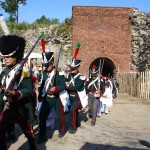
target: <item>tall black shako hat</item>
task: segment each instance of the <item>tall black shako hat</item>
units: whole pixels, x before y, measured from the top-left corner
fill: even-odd
[[[74,55],[71,62],[70,69],[73,70],[74,70],[80,67],[81,60],[77,59],[76,58],[78,54],[80,47],[80,45],[79,41],[76,45],[76,49],[74,53]]]
[[[47,51],[44,53],[42,53],[42,65],[46,67],[47,67],[52,64],[53,64],[54,60],[54,52]]]
[[[96,65],[92,65],[90,69],[90,73],[93,74],[97,74],[99,71],[97,66]]]
[[[25,39],[22,37],[21,37],[14,35],[4,35],[0,37],[0,55],[3,57],[9,57],[9,56],[17,58],[19,60],[21,60],[23,58],[24,54],[25,47],[26,43]]]

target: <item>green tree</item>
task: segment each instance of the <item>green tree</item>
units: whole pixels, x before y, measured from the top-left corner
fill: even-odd
[[[15,22],[15,20],[18,24],[18,10],[20,5],[24,5],[22,6],[26,5],[26,1],[28,0],[7,0],[3,1],[0,1],[0,6],[1,4],[2,10],[3,8],[5,12],[9,14],[9,19],[11,22]]]
[[[36,19],[34,23],[36,24],[49,26],[50,25],[55,24],[59,24],[59,19],[55,18],[50,20],[50,19],[45,17],[45,15],[43,15],[40,19]]]
[[[40,24],[46,25],[50,25],[51,23],[50,19],[46,18],[44,14],[41,18],[36,20],[35,23]]]
[[[59,19],[55,18],[54,18],[52,19],[51,20],[51,24],[59,24],[60,23]]]

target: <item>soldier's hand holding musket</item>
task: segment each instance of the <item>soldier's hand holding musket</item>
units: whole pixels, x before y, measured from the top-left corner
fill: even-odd
[[[8,90],[5,94],[5,95],[7,98],[7,100],[5,101],[9,102],[13,102],[12,97],[16,96],[15,95],[15,91]]]
[[[4,92],[6,88],[3,86],[0,88],[0,92],[3,93],[4,93]]]
[[[95,97],[98,98],[100,98],[101,95],[99,91],[96,91],[95,93]]]
[[[15,96],[15,91],[9,90],[5,93],[5,96],[8,98],[13,98],[11,97]]]
[[[5,94],[5,95],[7,98],[6,102],[7,101],[10,102],[14,102],[14,100],[18,100],[21,96],[21,94],[17,89],[16,91],[12,90],[8,90]]]
[[[57,88],[53,87],[49,90],[54,93],[56,89]]]
[[[52,95],[55,93],[56,88],[54,87],[50,88],[48,88],[47,93],[47,94]]]

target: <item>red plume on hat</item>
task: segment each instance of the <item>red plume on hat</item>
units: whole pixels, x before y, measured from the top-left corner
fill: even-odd
[[[100,77],[103,79],[106,79],[106,77],[104,76]]]
[[[71,70],[78,68],[80,65],[81,60],[77,59],[76,58],[79,52],[80,47],[80,43],[78,41],[76,45],[76,50],[75,50],[71,63],[71,67],[70,65]]]
[[[78,54],[80,47],[80,43],[78,41],[76,45],[76,50],[75,50],[73,58],[76,58]]]
[[[96,65],[92,65],[91,68],[96,68]]]
[[[41,42],[42,52],[42,56],[44,60],[45,48],[45,37],[44,32],[41,32]],[[43,69],[43,64],[42,66],[42,71]]]
[[[90,72],[93,74],[99,73],[97,72],[99,71],[97,66],[94,64],[91,66]]]
[[[41,32],[42,37],[41,35],[41,41],[42,53],[46,52],[45,51],[45,39],[44,32]]]

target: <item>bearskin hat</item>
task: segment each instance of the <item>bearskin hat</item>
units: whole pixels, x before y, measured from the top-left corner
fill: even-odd
[[[47,51],[49,52],[42,53],[42,65],[46,67],[53,63],[54,61],[54,52],[53,52]]]
[[[23,57],[26,43],[25,39],[22,37],[21,37],[14,35],[3,35],[5,36],[1,36],[0,39],[0,55],[4,57],[12,56],[13,57],[20,59],[24,58]]]

